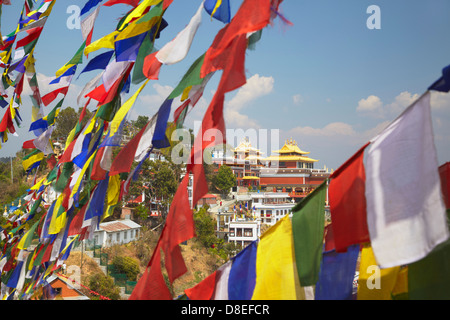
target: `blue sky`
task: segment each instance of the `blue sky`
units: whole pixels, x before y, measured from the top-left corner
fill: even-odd
[[[225,116],[227,128],[249,130],[279,130],[279,144],[291,137],[297,141],[302,149],[311,152],[310,157],[320,160],[316,167],[336,168],[389,123],[441,76],[441,69],[450,64],[450,2],[446,0],[371,0],[284,0],[280,10],[294,26],[283,25],[278,18],[274,25],[264,29],[262,38],[254,51],[248,51],[246,61],[247,85],[226,96]],[[42,94],[48,93],[50,77],[71,58],[81,44],[81,30],[67,28],[67,20],[71,15],[65,11],[71,5],[84,6],[85,0],[57,1],[35,50],[37,60],[36,64]],[[149,83],[139,97],[129,117],[136,118],[139,114],[152,116],[165,98],[177,84],[192,62],[208,48],[217,32],[224,24],[212,19],[204,12],[201,25],[189,54],[184,61],[172,66],[162,66],[159,80]],[[432,114],[439,164],[450,161],[450,95],[432,93]],[[162,33],[155,46],[161,47],[175,36],[189,21],[202,1],[174,0],[165,15],[169,25]],[[24,95],[20,110],[24,122],[18,131],[19,137],[10,136],[9,141],[2,146],[0,156],[10,156],[20,149],[23,141],[34,138],[28,131],[31,107],[29,98]],[[112,8],[102,7],[94,29],[94,40],[113,31],[119,18],[129,7],[118,5]],[[186,124],[193,129],[194,121],[200,121],[217,85],[217,74],[206,88],[204,96],[186,119]],[[17,0],[14,5],[3,7],[2,33],[7,34],[15,28],[20,8]],[[77,92],[96,74],[88,73],[74,81],[64,106],[80,107],[75,104]],[[377,5],[380,9],[381,29],[369,30],[365,22],[372,15],[365,12],[370,5]],[[238,9],[242,0],[231,0],[232,14]],[[271,153],[270,146],[263,150],[267,154]],[[52,104],[44,110],[50,112]],[[251,141],[256,147],[259,141]],[[132,87],[131,94],[138,88]]]

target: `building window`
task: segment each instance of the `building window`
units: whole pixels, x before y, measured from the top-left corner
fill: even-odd
[[[253,235],[253,230],[250,228],[245,228],[244,231],[244,236],[247,237],[252,237]]]
[[[124,231],[124,240],[127,240],[127,237],[128,231]]]
[[[231,228],[230,231],[229,235],[230,237],[234,237],[235,235],[235,228]]]
[[[120,233],[116,233],[116,242],[120,242]]]
[[[242,229],[240,228],[239,227],[236,231],[236,236],[238,237],[242,237]]]

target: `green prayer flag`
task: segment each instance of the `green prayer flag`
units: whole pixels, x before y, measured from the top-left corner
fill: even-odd
[[[150,33],[148,33],[145,37],[139,49],[134,68],[133,67],[132,82],[134,84],[138,84],[147,79],[145,75],[143,73],[143,69],[145,57],[152,53],[153,49],[153,40]]]
[[[292,228],[295,254],[298,276],[302,287],[310,286],[316,284],[318,280],[323,247],[325,200],[327,186],[325,181],[292,209],[293,213],[292,220]]]
[[[450,298],[450,244],[450,240],[447,241],[439,245],[430,253],[424,258],[418,261],[408,265],[408,295],[410,300],[449,300]],[[447,215],[449,212],[447,209]]]
[[[78,50],[72,58],[66,65],[74,65],[81,64],[83,61],[83,55],[86,44],[86,41],[84,41]]]
[[[56,192],[63,192],[69,180],[69,179],[73,172],[74,167],[74,163],[72,162],[67,162],[63,164],[62,169],[60,175],[56,181],[54,188]]]
[[[200,76],[200,72],[204,61],[205,54],[201,55],[191,66],[175,89],[172,92],[167,99],[173,99],[177,97],[183,93],[184,89],[190,86],[202,84],[203,80]]]
[[[57,103],[57,104],[47,116],[47,122],[49,126],[53,125],[55,123],[56,115],[57,110],[61,108],[62,104],[63,104],[64,98]]]

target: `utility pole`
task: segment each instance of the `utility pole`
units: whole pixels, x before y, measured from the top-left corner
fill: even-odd
[[[12,161],[13,157],[10,158],[11,170],[11,181],[13,184],[13,165]]]

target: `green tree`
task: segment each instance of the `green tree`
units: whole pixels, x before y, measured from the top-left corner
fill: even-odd
[[[76,126],[78,122],[83,108],[79,108],[77,112],[71,107],[67,107],[61,110],[60,110],[56,118],[55,123],[55,128],[51,136],[55,139],[61,139],[65,140],[68,136],[71,130]],[[84,126],[91,117],[92,113],[86,109],[86,113],[80,125]]]
[[[131,121],[132,125],[137,129],[138,129],[138,131],[142,129],[148,122],[149,121],[149,117],[145,116],[139,115],[137,119]]]
[[[228,195],[232,187],[236,186],[236,178],[233,173],[230,167],[226,166],[227,165],[222,165],[219,169],[217,175],[214,176],[213,181],[213,185],[215,189],[216,189],[224,195]]]
[[[101,273],[96,273],[89,277],[89,288],[93,291],[98,293],[112,300],[121,300],[120,293],[120,289],[116,286],[115,286],[113,278],[105,275]],[[93,296],[92,299],[99,299],[99,296]]]
[[[198,240],[207,248],[211,248],[212,245],[216,243],[218,239],[215,234],[215,223],[214,221],[207,212],[208,208],[206,207],[202,207],[194,213],[194,220],[195,228]]]

